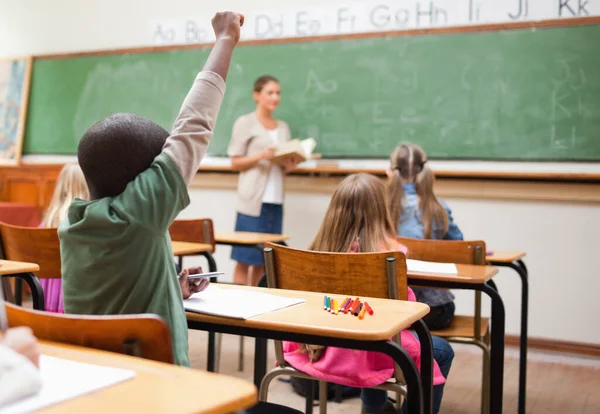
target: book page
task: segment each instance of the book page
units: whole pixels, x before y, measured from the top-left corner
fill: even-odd
[[[27,413],[68,400],[132,379],[136,375],[135,371],[89,364],[44,355],[40,355],[40,372],[43,382],[43,387],[38,394],[0,408],[0,414]]]
[[[215,285],[211,285],[204,291],[193,295],[188,299],[184,301],[184,306],[187,311],[240,319],[248,319],[266,313],[274,311],[305,302],[304,299],[291,298],[270,294],[242,289],[223,289]]]
[[[458,271],[456,265],[452,263],[443,263],[422,261],[416,260],[408,259],[406,260],[408,272],[425,273],[433,273],[454,275],[458,274]]]

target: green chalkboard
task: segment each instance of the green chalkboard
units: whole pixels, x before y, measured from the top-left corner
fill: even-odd
[[[291,125],[294,137],[305,138],[311,136],[317,139],[317,151],[328,157],[386,157],[399,141],[410,141],[421,144],[432,158],[522,160],[600,160],[600,25],[486,32],[332,40],[309,42],[254,45],[240,45],[234,55],[228,80],[228,89],[209,151],[212,155],[225,155],[233,123],[237,117],[254,109],[251,90],[254,79],[261,74],[273,74],[281,80],[283,99],[277,114]],[[137,112],[152,119],[169,129],[196,73],[207,57],[208,49],[35,60],[24,149],[25,154],[73,154],[83,132],[95,121],[113,112]]]

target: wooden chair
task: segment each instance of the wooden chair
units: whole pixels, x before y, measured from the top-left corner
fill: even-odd
[[[200,253],[206,258],[210,272],[217,272],[217,266],[212,254],[216,249],[216,245],[213,222],[210,218],[201,218],[197,219],[184,219],[176,220],[170,225],[169,232],[172,240],[177,241],[193,243],[202,243],[212,245],[212,251]],[[207,365],[209,370],[219,371],[219,366],[222,341],[222,334],[209,332],[209,341],[214,341],[216,350],[214,361],[209,360]],[[244,342],[241,342],[240,348],[239,367],[241,372],[243,369],[243,354],[241,348]],[[183,257],[179,256],[179,266],[183,269]],[[210,281],[217,282],[216,278]]]
[[[216,263],[212,255],[215,251],[216,247],[216,243],[214,233],[214,228],[212,220],[207,218],[202,218],[198,219],[187,219],[175,220],[170,226],[169,231],[172,240],[177,241],[195,243],[202,243],[212,245],[212,251],[203,253],[201,254],[208,260],[209,271],[213,272],[217,271]],[[179,265],[183,268],[183,257],[179,257]]]
[[[5,259],[10,260],[34,263],[39,265],[40,269],[36,274],[37,279],[56,278],[61,278],[61,270],[60,249],[59,240],[56,228],[34,228],[14,226],[3,223],[0,223],[0,233]],[[39,286],[40,292],[31,292],[34,296],[38,295],[41,299],[41,306],[34,301],[34,307],[39,310],[44,310],[43,305],[43,292]]]
[[[29,326],[38,339],[63,343],[131,355],[166,363],[173,363],[172,345],[170,331],[168,325],[158,316],[145,314],[137,315],[96,316],[78,315],[67,315],[30,310],[7,303],[5,305],[9,327]]]
[[[276,244],[266,243],[264,253],[268,287],[302,291],[321,292],[350,296],[385,298],[407,300],[407,273],[405,256],[399,252],[369,253],[329,253],[298,250]],[[281,341],[275,341],[275,350],[278,367],[270,371],[263,379],[259,393],[259,401],[267,401],[269,383],[277,376],[286,375],[314,380],[312,376],[296,370],[285,361]],[[399,396],[406,394],[401,370],[396,366],[396,372],[392,380],[374,388],[395,391],[398,395],[397,401],[399,409],[402,400]],[[319,381],[320,414],[326,413],[327,394],[325,381]],[[400,334],[393,339],[400,344]]]
[[[482,394],[481,411],[485,413],[489,412],[488,396],[489,391],[490,337],[489,318],[481,318],[481,292],[475,291],[475,303],[474,316],[467,316],[455,315],[449,327],[442,330],[432,330],[430,334],[445,338],[451,342],[473,344],[482,349],[483,353],[482,386]],[[428,240],[398,237],[397,240],[408,248],[408,257],[412,259],[435,262],[477,265],[485,265],[486,246],[484,241],[462,241]]]

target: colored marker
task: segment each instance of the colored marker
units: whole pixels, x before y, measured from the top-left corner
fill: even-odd
[[[328,309],[327,308],[327,303],[328,297],[326,296],[324,296],[324,310]]]
[[[364,304],[368,313],[370,314],[368,315],[373,315],[374,313],[374,312],[370,305],[366,302],[364,302]]]
[[[495,253],[492,251],[488,251],[487,250],[486,255],[490,256],[488,255],[492,255]]]
[[[347,305],[344,309],[344,313],[347,314],[352,306],[352,305],[354,301],[352,298],[349,298],[349,301]]]
[[[364,307],[365,306],[361,303],[355,311],[354,314],[354,316],[358,316],[360,312]]]
[[[330,311],[332,313],[336,312],[335,311],[336,302],[335,299],[332,298],[331,300],[331,304]]]
[[[365,313],[367,309],[367,307],[366,306],[362,306],[360,311],[358,315],[358,318],[362,320],[364,317]]]
[[[354,313],[353,312],[358,306],[360,302],[359,298],[357,297],[353,302],[350,307],[349,310],[350,313]]]
[[[326,310],[329,311],[330,311],[331,299],[330,297],[327,297],[327,306]]]
[[[339,311],[339,305],[338,301],[335,301],[334,304],[334,314],[337,315]]]
[[[340,310],[340,312],[344,312],[347,308],[349,304],[350,300],[350,298],[346,298]]]

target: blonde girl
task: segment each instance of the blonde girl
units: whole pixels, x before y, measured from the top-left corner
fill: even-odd
[[[57,180],[55,189],[49,206],[40,227],[49,228],[56,228],[66,216],[70,205],[74,198],[89,199],[89,191],[82,172],[78,164],[66,164],[62,169]],[[40,282],[44,291],[45,299],[45,311],[52,312],[64,313],[63,297],[62,292],[62,279],[42,279]]]
[[[387,208],[386,187],[379,178],[366,174],[355,174],[346,178],[336,190],[317,235],[309,248],[316,251],[335,252],[375,252],[399,250],[406,253],[406,248],[396,242],[392,220]],[[364,388],[360,394],[366,413],[378,413],[395,412],[394,407],[387,400],[387,392],[368,388],[384,382],[393,375],[393,361],[388,357],[378,353],[291,343],[284,343],[285,359],[290,365],[319,379],[352,387]],[[444,349],[445,357],[434,365],[434,413],[438,410],[442,395],[445,378],[449,370],[453,355],[451,346],[442,339],[434,337],[434,356],[436,347]],[[420,358],[420,349],[418,340],[409,331],[402,331],[402,343],[412,357],[418,362]],[[415,301],[414,295],[409,288],[408,299]]]

